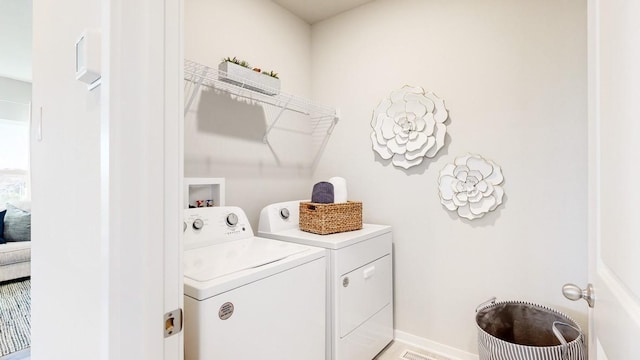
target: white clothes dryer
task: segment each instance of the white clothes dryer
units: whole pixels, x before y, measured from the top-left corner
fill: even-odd
[[[258,235],[264,237],[328,249],[327,262],[327,360],[371,360],[391,342],[393,337],[392,236],[391,226],[368,224],[364,224],[361,230],[325,235],[319,235],[299,230],[299,201],[290,201],[269,205],[261,210]]]
[[[232,359],[246,360],[259,359],[297,360],[302,359],[325,360],[325,348],[326,250],[320,248],[255,237],[245,214],[239,207],[210,207],[204,208],[185,209],[184,260],[184,332],[186,360]]]

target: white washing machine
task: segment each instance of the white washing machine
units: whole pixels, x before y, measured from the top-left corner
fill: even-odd
[[[392,242],[391,226],[363,224],[363,229],[359,230],[327,235],[316,235],[299,229],[299,200],[269,205],[261,210],[258,235],[264,237],[328,249],[327,264],[327,360],[371,360],[393,340]]]
[[[185,360],[229,359],[248,360],[258,359],[273,360],[325,359],[326,249],[255,237],[245,214],[239,207],[210,207],[206,208],[185,209],[184,264],[185,301],[184,320]]]

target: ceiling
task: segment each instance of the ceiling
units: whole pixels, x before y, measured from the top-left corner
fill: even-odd
[[[0,56],[0,76],[26,81],[31,81],[31,68],[32,60],[31,49],[32,45],[31,40],[32,34],[31,25],[32,0],[1,0],[0,5],[0,52],[4,54],[10,54],[10,56]],[[271,0],[273,1],[308,23],[312,24],[375,0]]]
[[[272,0],[295,15],[304,20],[310,24],[326,19],[364,4],[375,0]]]

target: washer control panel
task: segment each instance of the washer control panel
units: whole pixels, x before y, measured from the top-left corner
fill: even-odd
[[[238,207],[204,207],[202,208],[192,208],[184,210],[184,242],[185,248],[190,248],[209,245],[242,239],[254,236],[253,232],[246,215],[243,210]]]

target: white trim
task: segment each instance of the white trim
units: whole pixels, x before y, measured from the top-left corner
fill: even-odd
[[[181,0],[135,0],[109,0],[104,9],[103,39],[102,112],[102,175],[104,183],[102,198],[108,212],[103,218],[102,235],[106,244],[108,280],[108,340],[105,359],[182,360],[182,334],[164,339],[164,314],[182,306],[181,250],[182,176],[182,103]]]
[[[183,299],[183,279],[182,256],[183,252],[182,243],[183,189],[184,159],[184,131],[183,58],[183,0],[164,0],[165,13],[164,22],[164,205],[164,309],[165,313],[184,308]],[[164,360],[184,360],[184,331],[164,339]]]
[[[394,336],[395,340],[406,344],[412,346],[450,358],[453,360],[478,360],[480,356],[468,352],[421,337],[398,330],[394,330]]]
[[[599,144],[599,76],[599,0],[588,0],[587,11],[587,24],[588,28],[587,49],[588,113],[588,170],[587,174],[588,188],[587,230],[588,258],[588,278],[590,283],[595,283],[598,252],[599,214],[600,165],[599,160],[600,149]],[[589,358],[596,358],[596,341],[595,318],[593,314],[593,309],[589,308],[588,325],[589,329],[588,338],[588,346]]]

